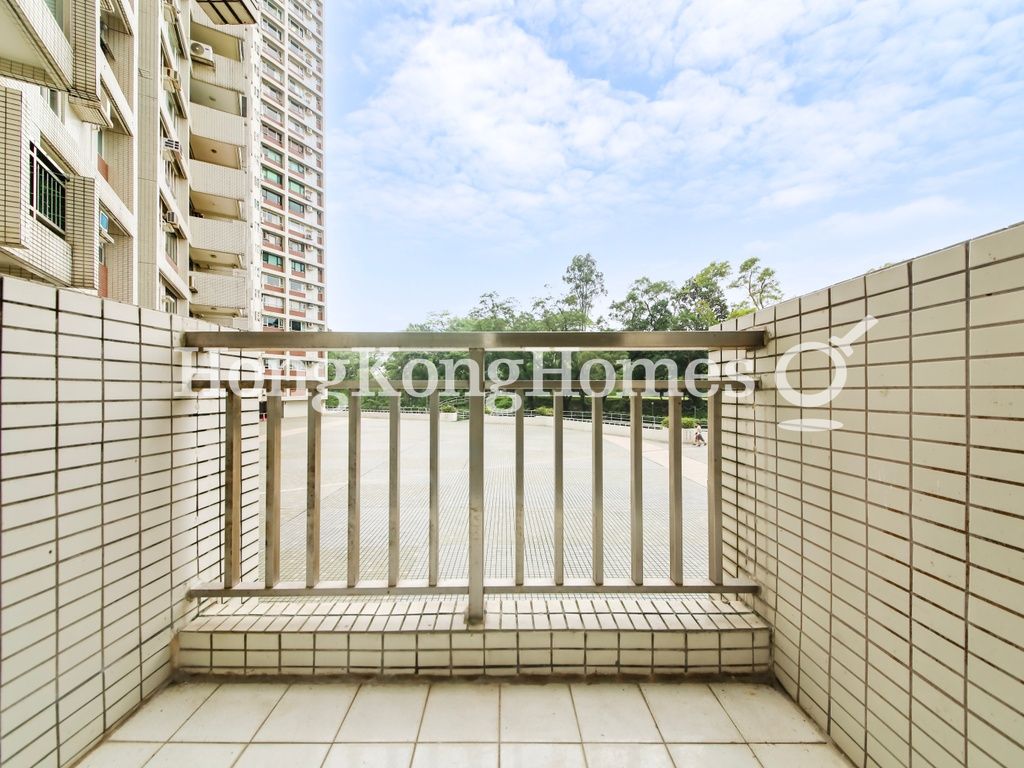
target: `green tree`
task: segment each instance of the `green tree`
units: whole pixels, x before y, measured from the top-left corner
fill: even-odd
[[[733,314],[744,314],[748,312],[764,308],[781,300],[783,295],[775,270],[769,267],[762,267],[759,258],[752,257],[743,261],[740,265],[736,279],[729,283],[729,288],[738,288],[745,291],[747,298],[733,309]]]
[[[670,281],[653,281],[646,277],[641,277],[633,282],[624,298],[611,304],[611,316],[624,330],[637,331],[661,331],[673,329],[677,322],[677,309],[678,289]]]
[[[683,329],[704,330],[728,318],[729,314],[729,306],[725,293],[723,282],[731,273],[731,266],[726,261],[714,261],[680,286],[677,296],[678,315],[676,327]]]
[[[599,271],[594,257],[588,253],[584,255],[577,254],[573,257],[562,278],[568,289],[564,302],[570,308],[576,312],[576,318],[579,322],[578,330],[586,330],[592,323],[592,316],[595,300],[600,296],[607,294],[603,273]]]

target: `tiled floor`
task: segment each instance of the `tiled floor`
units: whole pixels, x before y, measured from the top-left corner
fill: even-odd
[[[480,768],[619,768],[626,766],[649,768],[849,768],[849,764],[785,695],[765,685],[676,683],[432,683],[321,683],[305,684],[188,682],[171,686],[156,696],[79,765],[83,768],[146,768],[189,766],[200,768],[386,768],[430,766]]]

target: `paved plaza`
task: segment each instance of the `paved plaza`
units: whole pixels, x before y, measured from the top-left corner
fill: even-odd
[[[485,431],[486,577],[514,577],[514,424],[488,421]],[[441,579],[467,577],[468,459],[468,421],[440,423],[439,558]],[[403,579],[426,578],[428,558],[428,421],[403,415],[401,426],[401,575]],[[551,578],[553,533],[553,426],[527,420],[525,434],[525,566],[527,578]],[[363,579],[381,579],[387,576],[388,480],[388,420],[363,416],[362,425],[362,510],[361,559]],[[323,424],[322,474],[323,478],[321,572],[324,580],[344,580],[347,546],[347,415],[326,415]],[[564,429],[565,569],[566,578],[588,578],[591,573],[591,431]],[[305,552],[306,435],[304,419],[290,418],[284,421],[282,443],[282,579],[303,579]],[[629,452],[627,435],[604,435],[605,574],[609,579],[629,576]],[[668,575],[668,445],[649,437],[645,441],[643,469],[645,577],[662,579]],[[684,445],[684,573],[689,578],[707,577],[706,449]]]

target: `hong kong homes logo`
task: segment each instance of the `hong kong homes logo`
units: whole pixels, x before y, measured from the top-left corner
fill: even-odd
[[[846,385],[848,373],[847,361],[853,354],[853,344],[862,338],[878,321],[875,317],[868,315],[843,336],[830,338],[828,343],[813,341],[801,343],[791,348],[779,358],[775,371],[776,389],[785,401],[796,407],[811,409],[824,408],[834,400]],[[799,363],[801,354],[819,352],[829,357],[833,375],[829,385],[823,389],[808,393],[803,392],[793,387],[789,379],[789,369],[794,360]],[[779,428],[790,431],[805,432],[816,432],[840,429],[843,423],[832,419],[807,417],[778,422]]]

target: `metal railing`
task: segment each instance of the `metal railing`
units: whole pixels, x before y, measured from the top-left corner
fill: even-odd
[[[468,579],[441,579],[439,571],[439,449],[440,395],[435,389],[428,397],[428,571],[426,580],[401,579],[400,478],[401,403],[398,395],[389,396],[387,579],[376,581],[362,577],[359,541],[363,516],[361,492],[361,407],[360,382],[282,381],[288,387],[341,390],[348,394],[347,507],[347,570],[345,581],[322,581],[320,564],[322,410],[310,396],[307,407],[306,566],[304,582],[281,581],[281,449],[283,406],[281,390],[267,392],[265,535],[263,540],[265,572],[263,584],[241,582],[241,436],[242,414],[240,386],[263,386],[262,381],[229,387],[224,380],[194,381],[193,389],[226,389],[226,493],[223,582],[196,586],[191,593],[198,597],[324,596],[383,593],[468,594],[468,619],[482,620],[486,592],[521,592],[525,593],[669,591],[695,593],[736,593],[757,591],[755,583],[724,577],[722,555],[721,459],[722,389],[741,386],[729,378],[692,383],[706,390],[716,385],[707,398],[709,446],[707,467],[708,567],[707,579],[683,579],[682,395],[673,393],[676,382],[615,381],[613,388],[629,397],[629,574],[625,580],[604,577],[604,397],[595,395],[591,400],[592,442],[592,547],[590,578],[566,578],[564,564],[564,392],[583,390],[582,381],[543,380],[539,388],[550,392],[553,409],[553,546],[551,575],[542,579],[525,578],[525,499],[524,408],[514,413],[514,576],[510,579],[484,579],[485,398],[493,384],[505,392],[525,392],[539,386],[532,378],[499,383],[485,380],[484,349],[672,349],[757,348],[765,343],[763,331],[737,332],[456,334],[397,334],[275,333],[273,349],[468,349],[476,380],[448,382],[455,391],[468,393]],[[669,568],[662,578],[645,579],[643,537],[643,434],[642,393],[651,388],[668,395]],[[270,340],[262,333],[200,332],[184,334],[187,348],[263,349]],[[371,389],[383,390],[382,383],[371,380]],[[415,381],[418,390],[427,382]]]
[[[30,154],[30,195],[31,209],[37,218],[63,237],[66,229],[66,218],[67,176],[37,147],[32,144]]]

